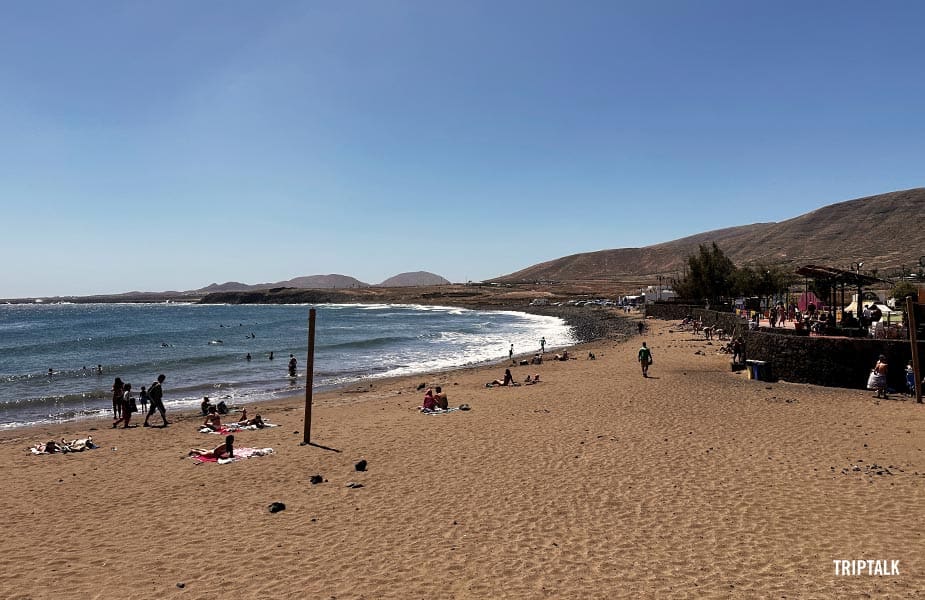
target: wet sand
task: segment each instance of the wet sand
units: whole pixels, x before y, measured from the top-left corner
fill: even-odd
[[[721,344],[671,330],[672,322],[649,321],[650,332],[625,342],[604,340],[575,348],[575,360],[512,368],[516,381],[539,372],[542,384],[486,389],[485,383],[501,376],[506,365],[359,384],[315,397],[311,446],[301,446],[303,397],[267,403],[258,412],[281,427],[237,433],[237,447],[273,447],[276,454],[225,464],[198,464],[186,457],[188,448],[219,444],[221,436],[197,433],[198,417],[180,415],[170,427],[111,430],[106,420],[6,431],[0,437],[4,489],[0,502],[7,526],[0,548],[0,597],[29,599],[68,595],[89,598],[542,598],[917,597],[925,587],[925,516],[925,407],[900,398],[877,402],[873,392],[754,381],[729,370],[729,356],[716,352]],[[899,576],[835,576],[833,559],[899,560]],[[79,454],[31,456],[27,446],[49,439],[84,437],[89,433],[102,448]],[[440,415],[420,415],[421,383],[444,386],[451,406],[468,403],[472,410]],[[648,341],[655,359],[648,379],[642,378],[634,356],[640,339]],[[277,500],[287,509],[271,515],[266,506]],[[355,472],[354,462],[368,460],[367,472]],[[308,483],[318,473],[326,482]]]

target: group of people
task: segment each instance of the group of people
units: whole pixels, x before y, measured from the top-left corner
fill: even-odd
[[[448,399],[447,394],[443,391],[441,386],[436,386],[435,390],[428,388],[425,393],[422,408],[425,411],[444,410],[448,410]]]
[[[226,407],[224,412],[220,411],[217,405],[208,404],[208,397],[203,402],[203,413],[205,419],[201,427],[217,432],[221,432],[224,428],[230,426],[222,423],[221,415],[228,412]],[[241,414],[238,420],[230,424],[231,428],[237,428],[253,426],[262,429],[266,426],[260,414],[256,414],[252,419],[247,418],[247,408],[242,408]],[[219,405],[225,404],[220,401]]]
[[[881,354],[878,359],[868,378],[867,388],[877,392],[877,398],[887,398],[890,390],[888,383],[888,375],[889,369],[888,360],[885,355]],[[910,360],[905,369],[905,377],[906,393],[909,395],[915,395],[916,391],[915,386],[915,376],[912,359]],[[922,379],[921,386],[925,388],[925,378]]]
[[[123,381],[119,376],[115,378],[112,388],[113,416],[112,428],[117,428],[121,422],[123,428],[129,428],[132,414],[139,411],[138,404],[141,404],[141,412],[145,414],[144,427],[150,427],[149,419],[155,412],[159,412],[165,427],[169,425],[166,415],[166,411],[163,402],[163,390],[162,385],[166,378],[165,374],[160,374],[154,382],[148,387],[142,386],[137,399],[132,396],[132,384]]]

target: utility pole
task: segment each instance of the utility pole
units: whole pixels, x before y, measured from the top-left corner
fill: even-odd
[[[313,367],[314,353],[315,327],[316,310],[312,307],[309,312],[308,333],[308,346],[307,355],[306,378],[305,406],[304,413],[303,438],[303,445],[310,444],[312,412]]]

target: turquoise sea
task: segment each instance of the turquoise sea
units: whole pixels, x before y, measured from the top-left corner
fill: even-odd
[[[0,305],[0,429],[111,413],[111,385],[116,376],[132,384],[134,392],[153,381],[160,372],[168,376],[164,386],[166,408],[198,404],[204,396],[234,404],[296,394],[304,387],[309,305],[102,304],[33,304],[25,305]],[[547,349],[571,344],[571,329],[559,318],[512,312],[477,311],[443,306],[383,305],[317,305],[314,389],[325,389],[367,378],[431,372],[505,358],[512,343],[517,353],[538,351],[541,336],[547,339]],[[287,364],[290,352],[299,362],[296,379],[288,377]]]

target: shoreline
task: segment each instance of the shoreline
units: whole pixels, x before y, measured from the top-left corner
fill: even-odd
[[[572,332],[574,344],[556,348],[570,348],[576,343],[586,343],[598,337],[618,337],[631,329],[627,323],[622,328],[614,324],[629,320],[625,317],[609,314],[603,310],[583,310],[577,307],[524,307],[518,306],[504,307],[496,305],[484,306],[472,306],[448,304],[437,305],[449,308],[462,308],[481,311],[504,311],[555,317],[561,319]],[[353,381],[341,384],[320,386],[313,393],[317,395],[331,393],[367,382],[386,381],[408,377],[414,378],[429,373],[451,372],[458,370],[483,368],[495,364],[505,363],[506,358],[484,360],[476,364],[454,366],[434,371],[423,370],[418,373],[385,377],[361,376]],[[0,427],[0,437],[3,432],[39,427],[65,426],[72,424],[101,422],[112,418],[94,414],[77,416],[60,420],[26,423],[9,426]],[[265,398],[241,403],[241,405],[263,404],[286,399],[291,397],[286,391],[273,398]],[[198,400],[190,400],[189,405],[175,408],[180,413],[194,413]],[[529,358],[533,352],[516,356]],[[300,379],[299,383],[304,390],[304,380]],[[107,408],[100,408],[104,415]],[[222,396],[214,396],[218,401]]]

